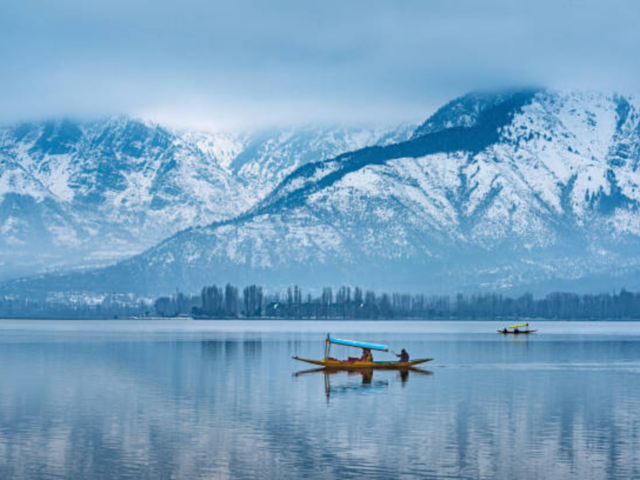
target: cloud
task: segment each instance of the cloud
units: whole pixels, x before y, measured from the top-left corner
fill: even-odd
[[[535,84],[563,88],[586,88],[634,91],[640,80],[640,67],[635,60],[640,42],[640,29],[636,28],[640,5],[630,1],[540,1],[534,2],[453,0],[431,1],[327,1],[311,3],[294,0],[263,2],[245,1],[160,0],[148,1],[23,0],[18,2],[4,1],[0,7],[0,122],[47,116],[95,116],[124,113],[158,116],[180,124],[199,122],[227,126],[306,122],[390,122],[421,119],[441,103],[468,90],[518,84]]]

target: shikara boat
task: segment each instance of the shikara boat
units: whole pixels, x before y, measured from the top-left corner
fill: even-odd
[[[498,333],[503,334],[511,334],[515,335],[526,334],[532,334],[538,331],[535,329],[529,329],[529,323],[515,325],[506,327],[502,330],[498,330]],[[520,328],[525,328],[524,330],[520,330]]]
[[[425,358],[413,360],[408,362],[386,361],[372,361],[350,360],[345,361],[336,359],[330,356],[331,345],[335,344],[365,349],[388,352],[389,348],[384,345],[366,343],[348,340],[337,339],[327,335],[325,342],[325,357],[321,360],[306,359],[295,356],[291,358],[295,360],[319,366],[328,369],[406,369],[434,360],[431,358]]]
[[[351,362],[332,359],[315,360],[311,359],[306,359],[294,356],[293,359],[315,365],[321,366],[328,369],[395,369],[410,368],[433,360],[432,358],[428,358],[412,360],[408,362],[381,361],[375,362]]]

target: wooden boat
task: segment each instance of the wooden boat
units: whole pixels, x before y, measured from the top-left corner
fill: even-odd
[[[367,343],[333,338],[328,333],[325,343],[325,354],[322,360],[305,359],[296,356],[292,357],[295,360],[311,364],[320,366],[326,369],[407,369],[434,360],[431,358],[425,358],[413,360],[408,362],[388,361],[366,361],[353,359],[345,361],[336,359],[330,356],[331,344],[337,344],[350,347],[389,352],[388,347],[384,345]]]
[[[428,358],[412,360],[408,362],[380,361],[376,362],[362,362],[358,361],[352,362],[333,359],[326,359],[320,360],[306,359],[295,356],[292,359],[324,367],[326,369],[407,369],[433,360],[432,358]]]
[[[515,335],[526,334],[531,334],[537,332],[536,328],[534,330],[528,329],[529,324],[528,323],[522,324],[506,327],[502,330],[498,330],[497,332],[504,335],[509,334]],[[525,327],[527,330],[520,330],[521,327]]]

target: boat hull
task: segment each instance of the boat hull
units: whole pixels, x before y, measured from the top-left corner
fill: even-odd
[[[323,367],[326,369],[406,369],[434,360],[430,358],[422,359],[418,359],[408,362],[364,362],[358,361],[352,362],[348,362],[336,360],[320,360],[306,359],[294,356],[293,359],[303,362]]]

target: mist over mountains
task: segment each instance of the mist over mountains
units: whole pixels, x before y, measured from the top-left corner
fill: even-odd
[[[208,284],[257,282],[277,288],[294,282],[310,289],[325,284],[357,284],[390,290],[445,292],[475,289],[603,289],[639,286],[640,238],[640,172],[640,102],[634,97],[602,93],[514,90],[498,93],[474,93],[449,102],[412,132],[402,131],[339,136],[331,132],[318,132],[298,141],[243,143],[222,143],[190,136],[166,139],[160,126],[146,130],[145,140],[123,141],[127,135],[101,136],[115,155],[75,176],[73,195],[53,181],[41,181],[43,189],[23,196],[39,208],[33,218],[48,218],[59,205],[44,193],[49,190],[95,207],[95,214],[115,210],[124,225],[134,225],[127,234],[135,240],[139,225],[162,223],[154,238],[172,234],[185,220],[189,226],[142,253],[106,268],[13,281],[2,285],[3,294],[45,296],[55,292],[117,292],[152,296],[180,290],[195,291]],[[23,137],[3,133],[3,180],[12,171],[14,185],[26,184],[25,167],[11,169]],[[163,164],[183,165],[185,184],[152,162],[152,176],[134,160],[139,151]],[[100,175],[115,179],[112,189],[96,189]],[[69,152],[53,153],[44,144],[42,159],[69,157]],[[60,209],[58,229],[65,233],[70,215]],[[63,137],[78,138],[72,127]],[[141,178],[154,178],[154,183],[143,185]],[[2,206],[13,198],[5,193]]]

